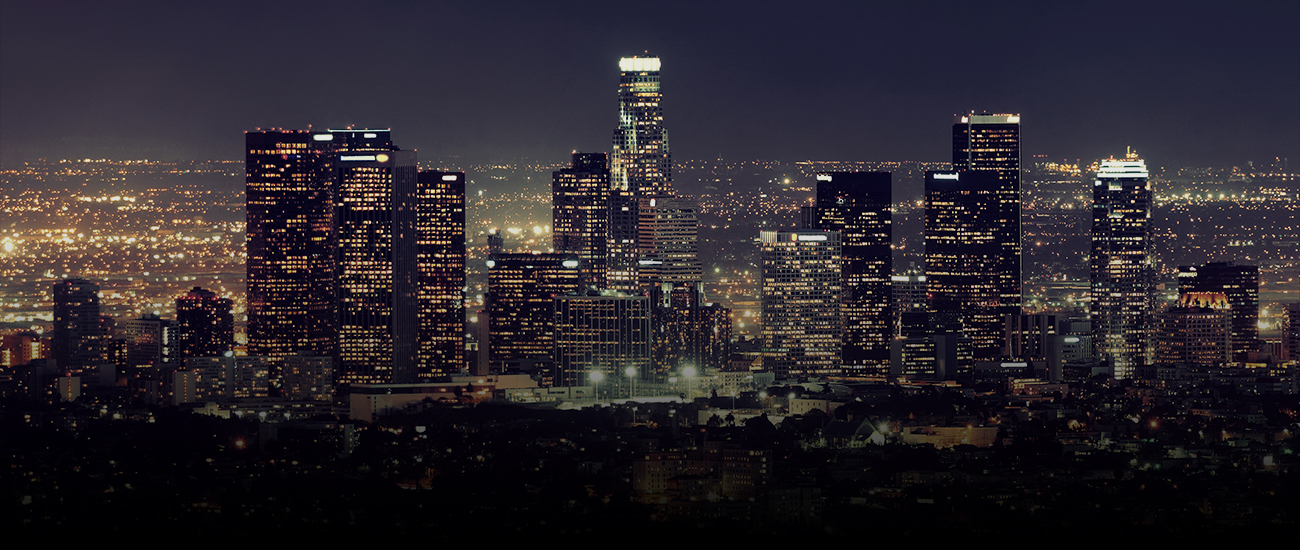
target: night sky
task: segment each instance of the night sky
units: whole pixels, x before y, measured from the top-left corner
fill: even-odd
[[[620,2],[79,2],[3,0],[0,15],[0,165],[35,158],[241,159],[244,130],[267,128],[391,127],[397,145],[452,163],[525,157],[563,163],[571,150],[608,151],[616,119],[617,58],[647,51],[662,58],[665,121],[675,159],[948,160],[952,114],[973,110],[1022,113],[1024,153],[1088,161],[1134,148],[1156,166],[1210,166],[1289,157],[1293,170],[1300,162],[1300,2],[887,2]]]

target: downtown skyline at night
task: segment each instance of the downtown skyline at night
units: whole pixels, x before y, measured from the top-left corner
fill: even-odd
[[[202,537],[244,544],[272,533],[336,543],[385,535],[431,542],[573,540],[805,544],[1071,537],[1094,541],[1286,540],[1300,521],[1295,434],[1300,426],[1300,5],[1290,2],[1207,3],[662,3],[636,9],[600,2],[135,4],[0,2],[0,462],[0,529],[55,540]]]

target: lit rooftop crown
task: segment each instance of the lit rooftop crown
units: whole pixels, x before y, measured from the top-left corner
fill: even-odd
[[[660,71],[660,59],[657,57],[625,57],[620,59],[619,66],[621,71],[626,72],[655,72]]]

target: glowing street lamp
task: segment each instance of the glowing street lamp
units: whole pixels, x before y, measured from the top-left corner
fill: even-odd
[[[625,369],[625,374],[630,380],[631,385],[629,391],[629,399],[633,398],[635,393],[635,384],[637,373],[637,368],[630,366]]]
[[[593,385],[593,389],[598,404],[599,402],[599,395],[598,386],[599,382],[603,379],[604,375],[601,371],[594,371],[589,373],[589,379]]]

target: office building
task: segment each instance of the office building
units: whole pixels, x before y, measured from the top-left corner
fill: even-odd
[[[492,364],[499,366],[508,361],[520,360],[542,357],[550,358],[554,350],[554,298],[578,291],[580,282],[579,261],[576,254],[554,253],[550,254],[493,254],[488,261],[488,292],[485,298],[488,312],[490,357]]]
[[[418,379],[425,380],[458,373],[465,367],[464,351],[466,334],[464,300],[466,281],[465,206],[465,174],[461,172],[423,171],[418,174],[417,223],[417,261],[419,273],[418,298],[419,309],[418,348]]]
[[[104,360],[104,347],[106,335],[101,317],[98,284],[84,279],[75,278],[56,281],[52,286],[53,302],[53,356],[59,369],[64,372],[79,374],[85,369],[96,366]]]
[[[331,401],[334,396],[334,362],[332,357],[309,356],[302,353],[284,358],[283,370],[284,395],[287,399],[309,401]]]
[[[176,321],[179,358],[218,356],[234,349],[234,332],[233,301],[198,287],[194,287],[191,291],[176,300]]]
[[[140,318],[126,321],[124,325],[127,347],[127,368],[150,367],[161,364],[179,361],[178,329],[176,321],[162,318],[154,314],[143,314]]]
[[[583,153],[573,152],[571,167],[553,172],[552,189],[552,247],[555,252],[575,253],[579,259],[582,284],[585,288],[606,288],[606,260],[609,236],[610,180],[607,155],[603,153]]]
[[[892,264],[891,208],[892,204],[891,177],[890,172],[831,172],[818,174],[812,229],[823,231],[838,231],[841,235],[844,300],[844,328],[842,357],[845,374],[851,376],[882,376],[888,374],[893,320],[891,288]]]
[[[1226,295],[1216,292],[1192,292],[1181,295],[1176,305],[1154,315],[1155,320],[1154,333],[1155,345],[1154,358],[1155,364],[1176,365],[1190,364],[1216,366],[1232,360],[1232,314]]]
[[[1180,296],[1189,293],[1223,293],[1230,308],[1232,323],[1232,361],[1247,361],[1250,353],[1259,351],[1259,275],[1257,266],[1237,265],[1233,262],[1211,262],[1200,266],[1180,266],[1177,278]]]
[[[599,372],[612,383],[626,383],[628,368],[633,373],[631,377],[639,380],[649,378],[651,343],[651,314],[649,298],[642,296],[631,296],[611,291],[600,292],[588,291],[553,298],[555,375],[554,386],[590,385],[592,372]]]
[[[1152,278],[1154,274],[1151,235],[1151,191],[1145,162],[1130,153],[1124,160],[1109,159],[1102,162],[1093,185],[1094,196],[1091,257],[1091,308],[1094,357],[1117,378],[1132,378],[1137,367],[1153,364],[1150,339],[1151,315],[1154,303]]]
[[[972,169],[957,171],[926,171],[925,176],[925,275],[934,333],[960,332],[970,336],[973,356],[977,360],[995,359],[1002,354],[1003,324],[1006,316],[1020,314],[1020,260],[1019,201],[1006,199],[1003,188],[1012,185],[1006,181],[1007,175],[998,170]]]
[[[647,294],[662,304],[666,304],[671,290],[687,285],[697,288],[702,280],[702,267],[698,255],[698,232],[697,205],[692,201],[670,197],[657,198],[643,198],[638,201],[638,290]]]
[[[762,356],[765,368],[780,378],[837,374],[841,371],[842,301],[841,246],[840,233],[835,231],[761,231],[760,236],[763,277],[761,299],[762,334],[763,338]]]
[[[337,235],[335,221],[333,147],[332,135],[326,132],[278,131],[246,132],[246,171],[248,350],[249,354],[282,358],[302,351],[331,356],[337,354],[337,339],[335,259]]]
[[[619,109],[618,123],[614,132],[612,153],[610,161],[609,224],[606,271],[606,285],[611,289],[631,293],[638,291],[638,231],[640,198],[672,197],[672,165],[666,131],[663,125],[662,96],[660,88],[660,59],[651,55],[620,58]]]

